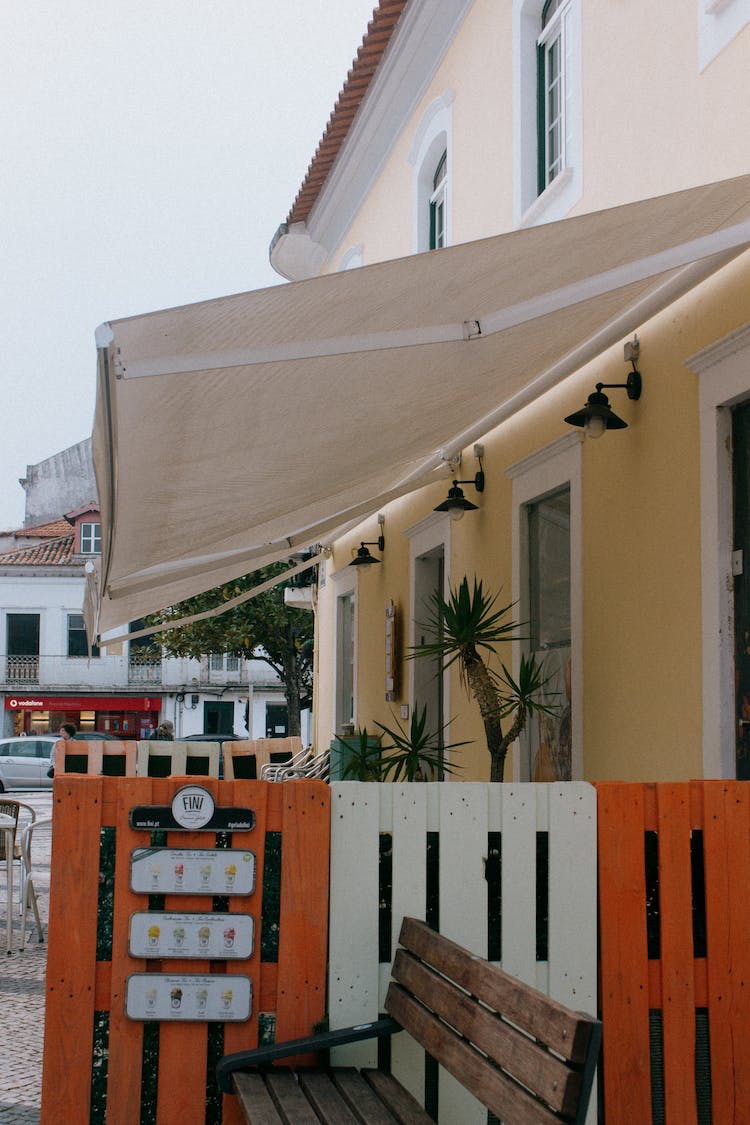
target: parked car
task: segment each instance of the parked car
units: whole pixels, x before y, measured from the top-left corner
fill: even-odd
[[[54,782],[47,775],[52,762],[54,747],[57,740],[56,736],[19,736],[0,740],[0,792],[10,789],[50,788]]]
[[[98,741],[99,740],[117,740],[115,735],[108,733],[97,731],[79,731],[74,735],[74,740]]]

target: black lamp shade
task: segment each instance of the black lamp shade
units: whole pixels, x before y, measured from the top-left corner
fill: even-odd
[[[572,426],[585,427],[590,422],[599,418],[603,423],[605,429],[618,429],[627,428],[627,423],[613,412],[609,404],[608,396],[599,391],[595,391],[590,394],[584,408],[571,414],[563,420]]]
[[[462,489],[455,482],[449,490],[447,498],[433,510],[437,512],[447,512],[477,510],[477,506],[466,499]]]
[[[374,564],[378,564],[381,560],[373,556],[366,545],[362,544],[358,550],[356,556],[349,565],[354,566],[361,566]]]

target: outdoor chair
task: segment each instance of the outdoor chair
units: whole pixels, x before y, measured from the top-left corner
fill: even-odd
[[[15,820],[16,830],[14,834],[12,859],[19,862],[20,868],[20,883],[19,896],[23,896],[25,875],[22,859],[21,840],[23,830],[36,821],[36,810],[29,805],[21,801],[3,797],[0,801],[0,814],[9,816]],[[4,863],[6,859],[6,838],[4,833],[0,833],[0,863]],[[19,897],[19,914],[21,899]]]
[[[282,780],[281,775],[286,772],[303,768],[310,760],[312,756],[312,748],[308,746],[293,755],[286,762],[268,762],[261,767],[260,776],[260,780],[271,781],[275,781]]]
[[[282,767],[271,780],[280,782],[297,779],[311,779],[328,780],[330,764],[330,753],[326,751],[309,757],[306,761],[298,766]]]
[[[20,950],[23,951],[25,945],[27,913],[30,904],[32,908],[38,935],[38,940],[41,944],[44,940],[43,928],[40,916],[32,866],[32,837],[35,831],[42,827],[50,827],[52,823],[52,818],[40,818],[34,820],[25,827],[21,835],[20,847],[23,878],[20,899],[21,925]]]

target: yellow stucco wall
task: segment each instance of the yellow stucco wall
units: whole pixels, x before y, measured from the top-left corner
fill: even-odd
[[[589,779],[660,780],[702,776],[702,644],[701,572],[699,379],[685,366],[688,358],[750,320],[750,259],[727,268],[639,329],[644,390],[640,403],[630,403],[622,391],[611,392],[611,404],[629,428],[583,444],[581,451],[582,527],[582,714],[573,717],[581,726],[584,776]],[[641,0],[625,6],[584,4],[584,193],[574,210],[585,211],[750,171],[750,104],[740,96],[750,70],[749,26],[699,75],[694,13],[679,0],[657,5]],[[407,156],[424,109],[447,90],[454,90],[452,196],[453,242],[468,240],[512,226],[511,6],[477,0],[339,249],[361,243],[365,263],[412,252],[412,169]],[[513,597],[512,484],[505,469],[565,435],[564,415],[581,406],[596,382],[621,383],[629,371],[619,344],[484,439],[487,485],[477,510],[450,528],[447,566],[453,584],[476,573],[507,602]],[[385,604],[392,598],[400,612],[402,645],[408,645],[410,578],[408,530],[427,517],[446,492],[437,484],[386,508],[384,563],[357,574],[358,725],[391,724],[402,703],[410,703],[411,663],[402,661],[399,696],[391,705],[384,700]],[[327,744],[333,729],[334,572],[347,564],[360,540],[377,538],[376,515],[333,545],[318,603],[318,644],[321,657],[316,686],[316,740]],[[461,779],[486,779],[489,767],[478,710],[453,673],[449,686],[450,739],[470,739],[474,746],[460,751]],[[465,451],[461,476],[474,475],[471,449]]]

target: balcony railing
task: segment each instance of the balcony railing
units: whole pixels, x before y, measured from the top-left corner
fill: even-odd
[[[86,656],[0,654],[0,692],[35,688],[47,691],[92,689],[97,690],[143,688],[146,695],[157,688],[181,690],[214,687],[245,691],[249,682],[263,684],[273,680],[273,675],[265,664],[232,657],[213,656],[200,659],[166,658],[161,661],[134,659],[126,652],[105,653],[90,659]]]
[[[34,685],[39,683],[39,669],[40,659],[38,655],[25,656],[9,655],[6,659],[6,682],[15,685]]]
[[[128,682],[131,684],[160,684],[162,681],[162,661],[131,661],[128,662]]]

